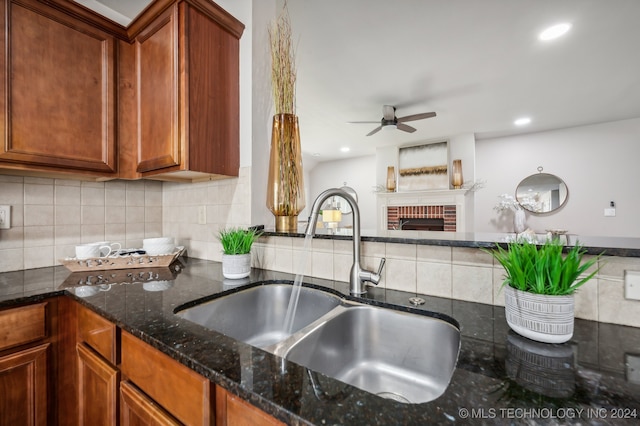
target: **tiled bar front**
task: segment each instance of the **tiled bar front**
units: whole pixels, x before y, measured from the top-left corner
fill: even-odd
[[[501,266],[493,261],[492,256],[476,247],[465,247],[372,241],[362,241],[363,266],[368,269],[376,270],[382,257],[387,259],[379,287],[407,292],[501,306],[505,304],[501,288],[504,272]],[[265,269],[346,282],[352,262],[352,241],[348,239],[312,238],[310,252],[305,251],[304,238],[293,236],[278,236],[270,235],[261,238],[254,247],[253,266]],[[640,317],[636,314],[640,308],[640,301],[624,299],[624,270],[640,271],[640,258],[603,255],[598,261],[598,274],[576,292],[576,317],[601,322],[640,327]],[[305,271],[300,271],[301,265],[306,265]]]

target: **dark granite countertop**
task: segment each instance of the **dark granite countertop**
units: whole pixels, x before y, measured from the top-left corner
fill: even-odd
[[[640,329],[576,319],[574,337],[570,342],[560,345],[544,345],[525,339],[509,331],[502,307],[424,296],[426,303],[419,308],[450,315],[460,323],[462,336],[460,356],[450,384],[443,395],[429,403],[410,405],[382,398],[321,375],[313,388],[307,369],[178,317],[173,313],[176,307],[199,298],[232,289],[222,277],[220,263],[193,259],[181,259],[179,272],[145,270],[119,271],[117,278],[106,272],[101,282],[94,273],[89,279],[91,287],[77,290],[89,278],[82,274],[71,274],[62,267],[34,269],[0,274],[0,308],[66,294],[180,362],[288,424],[345,425],[510,424],[637,424],[640,413]],[[408,298],[416,295],[398,291],[372,288],[367,298],[372,303],[409,307]],[[292,275],[255,269],[248,282],[292,280]],[[343,292],[348,292],[348,284],[311,278],[304,281]]]
[[[392,243],[477,248],[483,248],[494,247],[496,243],[505,243],[514,239],[517,234],[497,233],[491,233],[415,231],[388,230],[390,231],[375,231],[363,232],[361,241]],[[579,243],[588,254],[595,255],[604,254],[610,256],[633,257],[640,257],[640,238],[625,237],[586,236],[571,234],[561,236],[563,242],[567,242],[568,247]],[[318,229],[313,238],[323,239],[352,240],[349,229],[345,229],[345,235],[328,234],[326,229]],[[264,236],[281,237],[305,237],[304,230],[299,228],[298,232],[285,233],[268,230],[264,232]],[[547,237],[542,234],[536,234],[539,241],[543,241]]]

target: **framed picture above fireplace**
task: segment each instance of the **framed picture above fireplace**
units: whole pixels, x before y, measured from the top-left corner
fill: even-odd
[[[448,141],[403,147],[399,147],[398,158],[398,166],[399,172],[397,191],[438,190],[449,189],[448,168]]]

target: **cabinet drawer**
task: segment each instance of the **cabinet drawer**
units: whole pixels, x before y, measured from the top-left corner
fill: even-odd
[[[41,303],[32,305],[8,309],[0,312],[0,350],[27,343],[41,339],[46,337],[45,314],[45,310],[47,303]]]
[[[212,386],[208,379],[203,377],[159,351],[128,333],[123,331],[121,338],[121,370],[123,375],[180,421],[186,424],[201,425],[214,424],[211,393]]]
[[[234,395],[222,388],[216,385],[216,426],[246,426],[250,425],[271,426],[284,426],[286,425],[265,412]]]
[[[78,327],[79,339],[86,343],[103,357],[114,365],[117,364],[116,326],[96,313],[84,307],[80,307],[78,313]]]

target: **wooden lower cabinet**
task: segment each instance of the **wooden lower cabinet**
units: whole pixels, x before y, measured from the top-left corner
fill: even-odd
[[[283,423],[266,413],[220,387],[216,385],[216,425],[219,426],[279,426],[285,426]]]
[[[56,424],[60,426],[142,425],[226,425],[230,426],[255,425],[284,425],[280,421],[220,387],[166,354],[128,333],[95,312],[66,297],[51,299],[47,302],[7,309],[0,311],[0,426]]]
[[[121,370],[124,377],[133,383],[154,401],[182,423],[190,425],[210,425],[214,423],[214,417],[212,392],[213,386],[209,380],[202,376],[146,343],[122,330],[121,337]]]
[[[47,425],[47,355],[49,342],[41,345],[11,353],[0,357],[0,425]]]
[[[79,424],[95,426],[104,425],[118,425],[118,385],[120,377],[120,372],[101,357],[87,345],[79,342],[76,347],[78,359],[78,402]]]
[[[120,423],[123,426],[150,426],[154,425],[165,426],[169,426],[180,425],[180,423],[156,403],[133,385],[127,381],[123,381],[120,385],[120,410],[121,408]]]

